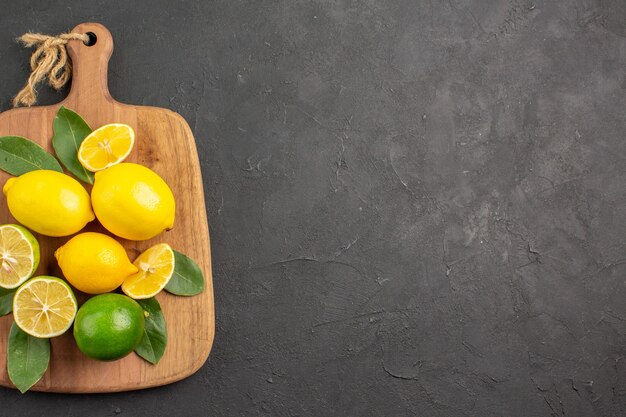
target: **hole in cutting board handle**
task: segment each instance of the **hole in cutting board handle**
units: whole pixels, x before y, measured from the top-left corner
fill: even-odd
[[[85,42],[83,43],[87,46],[90,47],[96,44],[97,42],[97,37],[95,33],[91,32],[87,32],[86,35],[87,35],[89,39]]]

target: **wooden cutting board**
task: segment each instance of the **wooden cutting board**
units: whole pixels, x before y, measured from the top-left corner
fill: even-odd
[[[108,62],[113,50],[111,33],[101,24],[85,23],[74,28],[73,32],[95,34],[97,41],[90,47],[77,40],[68,42],[68,50],[73,62],[73,78],[70,93],[65,100],[57,105],[14,109],[0,113],[0,136],[11,135],[23,136],[36,142],[52,153],[53,120],[58,109],[62,105],[79,113],[93,129],[108,123],[119,122],[132,126],[136,133],[136,144],[127,161],[143,164],[158,173],[170,186],[176,199],[176,216],[174,229],[142,242],[122,241],[132,261],[141,251],[157,243],[164,242],[195,260],[204,272],[206,287],[202,294],[192,297],[179,297],[163,292],[157,296],[167,321],[168,342],[164,356],[157,365],[150,364],[133,353],[117,362],[99,362],[88,358],[78,350],[70,332],[52,339],[50,366],[43,378],[31,389],[41,391],[79,393],[125,391],[167,384],[184,378],[194,373],[204,364],[210,351],[214,335],[214,310],[209,237],[200,168],[194,138],[186,121],[179,115],[167,109],[129,105],[116,102],[109,93],[107,83]],[[52,253],[69,238],[55,238],[38,235],[41,248],[41,261],[36,275],[61,275]],[[13,317],[9,315],[0,319],[0,385],[13,387],[6,370],[7,340]],[[16,223],[7,208],[6,199],[0,196],[0,223]],[[0,171],[0,185],[4,184],[10,175]],[[100,225],[91,224],[87,229],[103,231]]]

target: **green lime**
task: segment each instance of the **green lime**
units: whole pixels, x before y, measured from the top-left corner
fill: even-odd
[[[74,325],[74,337],[81,352],[94,359],[106,361],[122,358],[134,350],[143,336],[145,319],[142,307],[134,300],[124,295],[111,293],[94,296],[81,306],[77,313]]]

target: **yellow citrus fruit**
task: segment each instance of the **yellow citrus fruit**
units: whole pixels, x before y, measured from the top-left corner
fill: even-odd
[[[17,287],[33,275],[38,266],[40,258],[40,251],[38,242],[32,234],[26,229],[18,225],[9,224],[0,226],[0,287],[11,289]]]
[[[89,294],[100,294],[114,290],[130,275],[135,273],[139,270],[131,263],[123,246],[111,237],[100,233],[89,232],[76,235],[65,244],[56,250],[55,256],[65,277],[76,289]]]
[[[173,250],[168,244],[162,243],[151,247],[137,257],[133,264],[138,268],[138,272],[126,278],[122,284],[122,290],[125,294],[134,299],[144,299],[152,297],[159,293],[167,284],[173,275],[175,266],[175,259]]]
[[[78,308],[76,299],[69,285],[59,278],[47,276],[38,276],[27,281],[15,292],[13,303],[13,313],[16,324],[25,332],[35,337],[46,338],[58,336],[66,332],[72,324]]]
[[[94,172],[99,171],[119,163],[123,161],[130,153],[133,147],[135,140],[135,134],[133,129],[129,126],[125,124],[114,123],[105,125],[95,130],[86,137],[81,144],[78,151],[78,161],[88,170]]]
[[[49,236],[65,236],[73,234],[82,229],[86,224],[95,218],[90,203],[89,195],[80,183],[68,175],[49,170],[35,170],[14,178],[10,178],[4,186],[3,191],[6,196],[9,210],[19,222],[35,232]]]
[[[158,235],[161,231],[173,228],[175,213],[175,201],[171,190],[162,178],[152,170],[141,165],[130,163],[120,163],[102,171],[96,172],[94,185],[91,194],[91,200],[97,218],[105,228],[114,234],[123,238],[133,240],[146,240]]]

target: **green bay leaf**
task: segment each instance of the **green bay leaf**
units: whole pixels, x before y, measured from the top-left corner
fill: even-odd
[[[14,322],[9,333],[8,344],[7,368],[9,376],[14,385],[23,393],[32,387],[35,383],[41,379],[48,367],[50,356],[50,343],[48,339],[35,338],[22,331]]]
[[[54,134],[52,141],[53,146],[58,157],[65,167],[78,178],[84,182],[91,184],[94,182],[94,174],[83,167],[78,158],[78,150],[82,142],[92,131],[85,121],[76,113],[71,110],[61,106],[58,111],[53,122]]]
[[[13,297],[16,289],[6,289],[0,287],[0,316],[8,314],[12,312],[13,304]]]
[[[38,170],[53,170],[59,172],[64,172],[56,159],[35,142],[19,136],[4,136],[0,138],[0,169],[12,175],[18,176],[31,171]]]
[[[175,260],[175,267],[173,275],[165,288],[165,290],[175,295],[184,296],[191,296],[199,294],[204,290],[205,282],[203,273],[199,266],[191,259],[185,255],[179,252],[174,250]]]
[[[147,314],[145,321],[144,334],[138,346],[135,348],[135,352],[144,359],[153,364],[157,364],[165,352],[167,341],[167,334],[165,318],[163,314],[159,302],[154,298],[140,300],[136,300]]]

